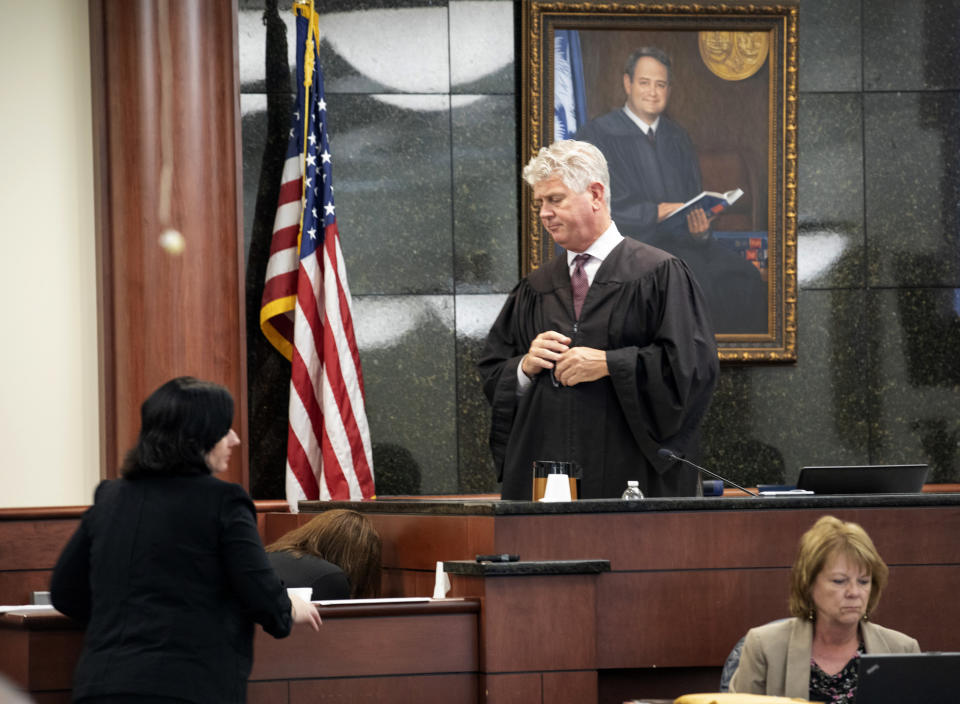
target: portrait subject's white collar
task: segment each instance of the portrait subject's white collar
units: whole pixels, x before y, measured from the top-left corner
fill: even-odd
[[[648,124],[643,120],[632,112],[627,105],[624,105],[623,111],[646,135],[649,129],[653,129],[655,133],[658,128],[660,119],[659,115],[657,118],[652,124]]]

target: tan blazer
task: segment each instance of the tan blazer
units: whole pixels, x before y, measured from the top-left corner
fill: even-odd
[[[810,667],[813,632],[812,622],[795,618],[772,622],[749,630],[744,641],[739,665],[732,678],[730,685],[730,692],[750,693],[805,698],[809,697]],[[918,642],[902,633],[868,622],[862,622],[861,626],[865,648],[867,653],[903,653],[920,652]]]

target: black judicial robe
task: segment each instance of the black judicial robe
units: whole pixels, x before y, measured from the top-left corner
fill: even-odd
[[[710,308],[712,321],[718,333],[754,333],[767,331],[767,289],[759,272],[739,255],[712,237],[699,240],[690,235],[685,217],[675,216],[657,224],[658,204],[662,202],[686,202],[702,191],[699,161],[690,137],[684,129],[665,115],[661,115],[656,134],[656,145],[652,146],[642,131],[620,108],[590,121],[577,133],[576,138],[596,145],[607,158],[611,182],[611,215],[621,233],[667,251],[683,259],[690,268],[703,290]]]
[[[556,257],[515,286],[491,330],[478,365],[493,412],[490,441],[504,499],[531,499],[533,460],[565,460],[577,463],[582,469],[581,498],[619,497],[629,479],[636,479],[646,496],[695,496],[699,480],[694,470],[656,455],[661,446],[683,453],[695,447],[698,426],[708,407],[719,369],[714,338],[700,289],[682,261],[662,251],[626,237],[602,263],[585,298],[579,321],[575,322],[569,273],[565,256]],[[609,377],[565,388],[554,383],[549,371],[540,372],[523,395],[517,396],[517,367],[535,336],[550,329],[572,337],[572,344],[607,350]]]

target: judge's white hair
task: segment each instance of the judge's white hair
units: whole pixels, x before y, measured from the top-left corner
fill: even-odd
[[[566,186],[576,193],[584,193],[591,184],[597,182],[603,185],[606,204],[610,207],[610,182],[607,161],[599,149],[590,143],[573,140],[562,140],[540,149],[538,153],[523,169],[523,178],[532,187],[544,180],[558,176]]]

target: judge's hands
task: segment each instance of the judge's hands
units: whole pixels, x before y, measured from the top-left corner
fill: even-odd
[[[555,331],[547,331],[538,335],[533,341],[528,352],[521,362],[521,370],[530,378],[545,370],[554,369],[554,377],[557,382],[565,386],[571,386],[584,382],[593,381],[608,375],[605,351],[587,347],[568,347],[572,339]]]
[[[308,624],[314,630],[319,632],[322,621],[316,607],[312,604],[307,602],[292,593],[290,597],[292,617],[295,624]]]
[[[557,381],[565,386],[573,386],[579,383],[593,381],[607,376],[609,372],[607,367],[606,352],[598,349],[580,346],[571,348],[562,354],[556,365],[554,376]]]
[[[521,361],[521,368],[526,377],[532,377],[545,370],[553,369],[556,361],[560,359],[561,355],[569,349],[571,338],[552,330],[541,333],[533,340],[527,353]]]

